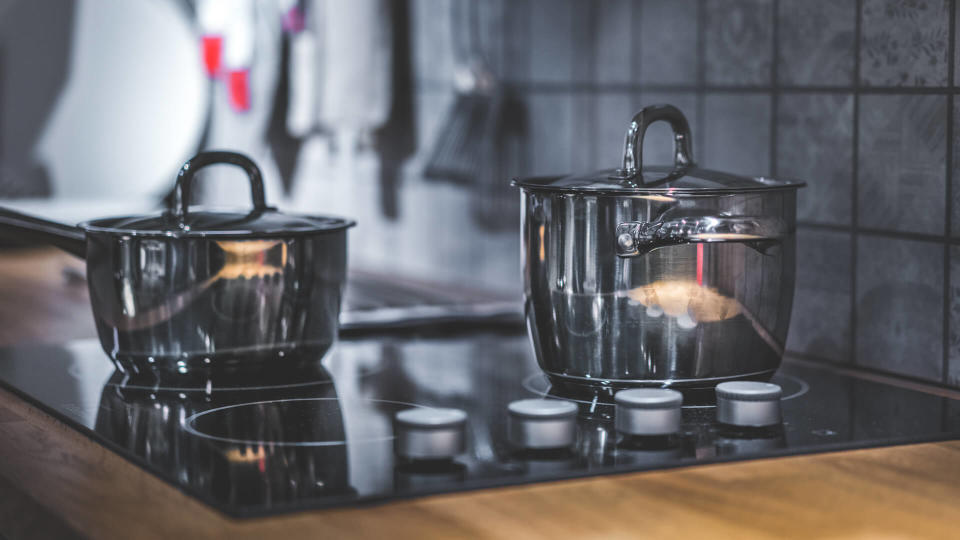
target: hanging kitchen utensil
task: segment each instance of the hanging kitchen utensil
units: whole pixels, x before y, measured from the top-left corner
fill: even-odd
[[[162,214],[98,219],[71,227],[0,208],[0,237],[15,237],[50,244],[86,259],[88,286],[101,345],[122,371],[156,370],[184,374],[192,370],[219,370],[261,365],[269,359],[270,366],[317,359],[335,342],[342,290],[346,279],[346,229],[354,225],[353,221],[333,217],[288,215],[266,205],[260,170],[249,158],[233,152],[205,152],[184,163],[176,182],[173,209]],[[209,165],[222,163],[241,167],[249,179],[254,208],[249,212],[216,212],[191,209],[189,204],[195,172]]]
[[[541,368],[557,383],[615,388],[638,385],[703,387],[730,379],[765,379],[772,375],[780,364],[790,317],[794,286],[796,193],[804,182],[742,176],[698,168],[694,163],[689,125],[681,112],[668,104],[644,108],[628,125],[622,167],[579,176],[522,178],[513,182],[522,190],[522,233],[527,324]],[[649,124],[665,120],[674,132],[674,165],[670,167],[646,166],[642,160],[643,138]]]
[[[479,46],[478,40],[479,28],[474,5],[456,3],[451,8],[451,19],[453,52],[456,64],[453,75],[455,95],[454,102],[447,113],[438,134],[424,172],[426,178],[452,182],[465,185],[473,185],[477,180],[481,165],[488,155],[500,114],[501,90]],[[463,12],[464,7],[471,11]]]

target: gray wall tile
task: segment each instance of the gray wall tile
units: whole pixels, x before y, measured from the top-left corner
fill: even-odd
[[[640,110],[640,95],[627,92],[611,92],[598,95],[596,99],[594,149],[595,160],[591,169],[602,169],[620,167],[622,158],[625,132],[633,115]]]
[[[533,93],[527,97],[528,112],[530,165],[531,171],[535,175],[568,174],[572,171],[573,162],[571,149],[572,135],[576,127],[574,123],[574,99],[571,94],[559,93]]]
[[[960,235],[960,107],[957,107],[956,99],[954,96],[953,135],[953,141],[951,141],[951,151],[953,152],[952,169],[950,172],[950,181],[952,185],[952,200],[950,201],[951,223],[951,229],[950,234],[955,237]]]
[[[452,40],[452,2],[435,2],[431,0],[414,0],[410,5],[411,12],[410,17],[412,48],[412,60],[416,80],[435,82],[451,80],[454,62]]]
[[[949,0],[864,0],[862,5],[860,77],[863,84],[873,86],[942,86],[947,84],[947,51],[949,24]]]
[[[861,365],[934,381],[940,381],[943,361],[943,246],[937,243],[889,238],[871,235],[861,235],[858,240],[857,253],[857,305],[856,360]]]
[[[567,38],[570,42],[572,71],[572,81],[578,83],[589,83],[594,81],[597,68],[597,60],[596,49],[598,44],[595,29],[600,6],[592,2],[585,2],[574,0],[571,6],[571,31]]]
[[[770,118],[772,101],[769,95],[755,94],[746,95],[712,94],[707,93],[705,100],[705,148],[699,161],[700,165],[712,169],[751,175],[770,175]]]
[[[530,78],[531,62],[531,38],[530,34],[532,5],[529,0],[508,0],[505,5],[504,40],[503,77],[509,81],[525,81]]]
[[[646,0],[634,4],[640,6],[639,82],[646,84],[695,84],[697,80],[698,55],[697,50],[698,20],[697,13],[699,4],[694,0]]]
[[[788,350],[840,362],[849,362],[851,358],[851,309],[852,305],[851,278],[852,243],[850,233],[806,229],[800,228],[797,237],[797,278],[791,322],[787,345]]]
[[[584,45],[571,39],[574,26],[572,0],[532,0],[530,15],[530,80],[538,82],[569,82],[573,80],[574,48]]]
[[[955,36],[954,41],[954,78],[952,82],[955,86],[959,80],[960,82],[960,69],[956,69],[960,64],[960,41]],[[958,28],[958,22],[960,22],[960,9],[955,9],[954,29]]]
[[[948,298],[949,306],[949,355],[947,382],[950,386],[960,387],[960,246],[951,246],[949,251],[950,261],[950,281]]]
[[[849,94],[782,94],[778,102],[777,139],[777,176],[802,179],[807,182],[807,187],[798,193],[798,219],[818,223],[849,225],[851,221],[853,158],[853,97]]]
[[[595,68],[595,78],[598,83],[629,83],[633,78],[633,43],[635,31],[633,24],[634,11],[638,11],[639,3],[628,0],[601,0],[589,3],[595,8],[593,35],[595,46],[594,56]]]
[[[704,35],[705,43],[705,79],[708,84],[729,85],[770,84],[772,75],[773,35],[773,0],[731,0],[727,1],[709,1],[702,4],[706,10]]]
[[[854,83],[856,6],[856,0],[780,0],[778,8],[778,34],[779,38],[778,77],[780,83],[790,85],[849,85]]]
[[[872,228],[934,234],[944,234],[946,133],[946,98],[942,96],[913,96],[867,95],[860,98],[858,205],[859,225]]]
[[[566,149],[570,156],[570,169],[563,172],[570,173],[584,172],[593,169],[594,157],[594,125],[597,120],[595,114],[597,95],[589,93],[577,93],[572,95],[573,119],[573,129],[569,136],[569,145]]]
[[[506,8],[505,3],[509,0],[484,0],[479,2],[472,2],[468,1],[469,9],[463,10],[468,12],[470,17],[475,19],[477,35],[477,42],[475,46],[491,71],[499,77],[503,76],[505,70],[504,61],[504,42],[506,19]],[[465,30],[470,27],[464,27]]]
[[[701,128],[701,122],[697,115],[698,109],[696,105],[697,97],[695,92],[644,92],[642,96],[642,105],[646,106],[658,104],[670,104],[678,107],[687,119],[695,142]],[[644,141],[643,155],[645,163],[656,165],[668,165],[673,163],[673,140],[670,128],[666,123],[659,122],[650,126]],[[694,143],[693,148],[694,159],[699,162],[703,156],[702,150]],[[626,125],[622,128],[625,132]]]

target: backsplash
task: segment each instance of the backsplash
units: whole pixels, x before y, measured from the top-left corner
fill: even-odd
[[[518,197],[506,183],[511,176],[573,172],[617,166],[626,122],[643,105],[664,102],[679,106],[691,121],[696,159],[707,167],[749,174],[795,177],[809,182],[799,197],[798,278],[789,350],[827,361],[849,363],[958,387],[960,381],[960,193],[952,164],[958,146],[955,136],[955,4],[945,0],[644,0],[640,1],[500,0],[441,2],[418,0],[410,2],[418,152],[406,169],[404,196],[424,197],[444,212],[432,219],[404,214],[402,204],[395,226],[403,232],[446,231],[409,249],[421,252],[414,269],[443,266],[447,279],[475,275],[477,283],[519,289]],[[452,79],[465,50],[479,52],[507,91],[503,146],[496,150],[494,168],[503,188],[481,189],[425,181],[420,175],[453,96]],[[511,217],[465,244],[460,228],[441,219],[470,219],[479,204]],[[667,127],[651,127],[646,152],[655,163],[671,160]],[[434,248],[448,243],[455,254]]]

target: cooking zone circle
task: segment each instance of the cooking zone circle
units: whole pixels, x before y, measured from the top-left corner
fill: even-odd
[[[349,440],[351,444],[389,441],[394,439],[392,419],[396,412],[415,407],[430,408],[422,405],[397,401],[373,399],[343,399],[330,397],[326,398],[305,398],[258,401],[224,406],[196,413],[185,419],[183,428],[188,434],[217,442],[253,446],[293,446],[316,447],[345,445],[343,409],[349,409],[352,413],[369,418],[363,421],[365,432]]]
[[[536,371],[523,379],[522,385],[524,389],[539,396],[567,400],[595,407],[600,406],[613,407],[614,403],[607,398],[603,400],[598,393],[594,399],[582,399],[565,394],[554,388],[545,374]],[[797,377],[778,373],[773,376],[770,381],[779,385],[783,388],[784,400],[794,399],[803,395],[809,391],[809,384]],[[693,400],[697,403],[689,403],[688,397],[689,391],[680,390],[684,393],[685,401],[683,407],[688,409],[695,408],[711,408],[716,406],[712,403],[706,403],[701,400]]]

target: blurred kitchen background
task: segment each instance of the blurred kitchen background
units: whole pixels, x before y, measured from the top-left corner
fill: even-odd
[[[695,158],[709,168],[752,174],[797,177],[809,182],[799,197],[798,283],[788,349],[821,360],[856,365],[960,387],[960,189],[955,190],[956,5],[950,0],[350,0],[0,0],[0,198],[3,203],[65,221],[159,208],[181,162],[201,149],[234,149],[251,155],[265,170],[269,201],[285,209],[350,216],[360,221],[350,235],[351,265],[440,283],[520,295],[519,194],[508,183],[513,176],[575,172],[618,166],[624,130],[632,114],[648,103],[671,102],[688,114],[695,137]],[[208,173],[199,202],[220,207],[248,204],[242,174],[229,168]],[[670,162],[669,130],[655,125],[645,148],[654,163]]]

